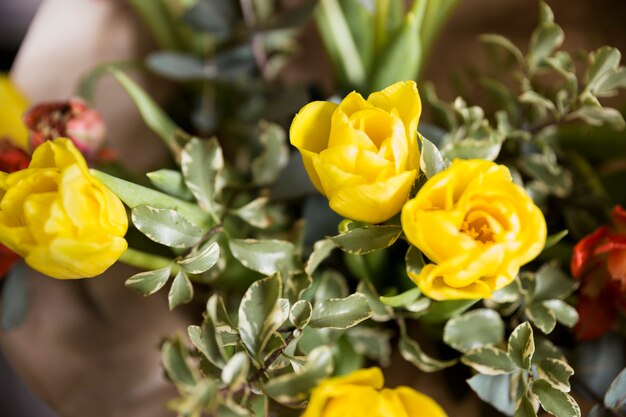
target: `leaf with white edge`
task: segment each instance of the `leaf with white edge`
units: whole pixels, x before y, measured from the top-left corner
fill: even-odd
[[[619,50],[613,47],[604,46],[589,55],[590,62],[585,75],[585,79],[587,84],[587,89],[594,92],[596,89],[606,77],[607,73],[616,70],[621,60],[621,54]]]
[[[381,296],[380,298],[381,302],[389,306],[397,308],[401,307],[405,308],[410,305],[417,301],[421,294],[420,289],[416,287],[397,295],[393,296]]]
[[[570,387],[569,379],[574,373],[574,371],[568,363],[562,360],[550,358],[548,358],[541,361],[537,366],[537,371],[540,378],[546,380],[555,388],[564,392],[570,392]]]
[[[146,206],[138,206],[133,209],[131,213],[131,218],[134,225],[147,237],[156,242],[170,247],[179,248],[187,248],[196,244],[203,237],[203,230],[181,214],[176,211],[168,209],[162,209]]]
[[[425,261],[423,256],[421,252],[414,246],[410,246],[406,253],[405,257],[406,271],[408,276],[415,275],[420,275],[421,271],[425,265]]]
[[[529,47],[528,60],[528,64],[532,73],[542,61],[543,59],[547,57],[557,48],[561,45],[564,39],[564,33],[560,26],[553,23],[545,23],[541,25],[532,33]]]
[[[462,315],[449,319],[444,328],[443,340],[448,345],[462,352],[467,352],[478,347],[500,343],[504,338],[504,323],[498,313],[490,309],[476,309]]]
[[[535,278],[535,287],[532,295],[533,301],[540,301],[552,299],[564,299],[571,295],[579,284],[562,271],[556,262],[551,262],[543,265],[537,272]]]
[[[544,246],[544,250],[545,250],[554,246],[570,233],[569,232],[568,230],[563,230],[559,232],[548,236],[547,237]]]
[[[309,257],[305,265],[305,271],[307,275],[311,276],[317,268],[330,254],[337,246],[335,244],[331,239],[325,239],[315,242],[314,246],[313,251]]]
[[[552,111],[552,112],[556,110],[556,106],[552,101],[536,92],[534,91],[530,90],[526,91],[519,96],[519,101],[523,103],[531,104],[535,105],[544,110],[548,111]]]
[[[283,403],[292,403],[297,401],[301,401],[307,398],[310,390],[314,387],[323,379],[327,377],[332,373],[333,369],[332,350],[327,346],[321,346],[316,348],[308,355],[308,359],[305,365],[298,373],[291,373],[283,375],[270,379],[262,388],[265,393],[277,401]]]
[[[556,325],[556,316],[554,312],[542,303],[534,303],[527,307],[524,311],[529,320],[538,328],[545,334],[551,333],[554,329]]]
[[[380,301],[380,297],[375,287],[370,281],[362,280],[357,287],[357,292],[365,295],[372,311],[372,320],[382,322],[390,320],[393,315],[393,310]]]
[[[608,125],[617,130],[622,130],[626,125],[623,117],[619,111],[613,108],[607,107],[584,106],[575,112],[571,114],[571,117],[578,117],[588,124],[594,126]]]
[[[125,89],[137,107],[145,123],[155,134],[161,138],[164,143],[170,150],[175,160],[179,160],[181,148],[177,140],[178,135],[185,135],[184,133],[143,89],[129,77],[120,71],[112,69],[110,71]]]
[[[148,206],[161,209],[168,209],[176,211],[196,224],[200,225],[204,225],[209,219],[206,213],[200,208],[197,205],[166,194],[107,174],[97,170],[91,169],[90,172],[125,203],[129,208],[133,209],[140,206]]]
[[[372,311],[365,296],[359,293],[355,293],[345,298],[338,298],[325,300],[314,307],[309,325],[314,328],[323,328],[346,329],[355,325],[371,317]]]
[[[193,371],[193,369],[188,362],[188,354],[179,337],[176,337],[165,342],[162,347],[161,352],[163,365],[170,379],[178,386],[183,387],[188,390],[193,388],[197,382],[197,378]]]
[[[391,331],[375,328],[357,326],[346,332],[346,337],[356,352],[366,357],[379,363],[383,367],[389,366],[391,353],[391,348],[390,339],[392,335]]]
[[[188,335],[192,343],[207,359],[207,360],[220,369],[226,365],[226,354],[222,346],[223,343],[218,334],[214,321],[209,317],[205,317],[202,326],[193,325],[188,327]]]
[[[491,301],[498,303],[510,303],[518,301],[522,296],[522,292],[523,290],[520,283],[517,278],[508,285],[503,288],[492,293]]]
[[[532,403],[527,396],[524,396],[518,405],[518,406],[513,417],[537,417],[537,414],[535,408]]]
[[[250,363],[248,355],[244,352],[238,352],[231,357],[225,367],[223,368],[221,376],[223,382],[230,386],[231,389],[236,389],[246,382],[246,381],[250,367]]]
[[[534,381],[531,387],[532,392],[537,396],[544,410],[557,417],[581,417],[581,412],[579,406],[573,398],[567,394],[555,388],[546,380],[539,379]]]
[[[546,338],[540,335],[535,338],[535,352],[533,356],[533,364],[539,363],[545,359],[550,358],[565,361],[567,360],[559,348]]]
[[[286,143],[286,135],[284,129],[277,124],[265,122],[260,122],[261,135],[260,136],[260,141],[263,148],[263,152],[251,162],[252,179],[255,184],[260,185],[270,185],[277,179],[280,173],[286,166],[289,160],[289,152]]]
[[[408,311],[412,313],[420,313],[420,316],[428,310],[432,303],[432,300],[427,297],[422,297],[417,300],[404,308]]]
[[[125,281],[125,286],[126,286],[136,291],[145,296],[148,296],[154,294],[166,284],[171,274],[172,265],[168,265],[168,266],[157,270],[141,272],[132,276]]]
[[[626,367],[619,374],[612,382],[609,387],[605,395],[604,400],[604,404],[608,409],[615,410],[622,410],[626,403]]]
[[[264,229],[272,225],[272,221],[267,211],[266,207],[269,199],[266,197],[260,197],[239,208],[230,210],[230,213],[238,217],[253,226],[262,229]]]
[[[604,94],[608,95],[614,93],[615,89],[622,88],[626,88],[626,68],[621,67],[613,73],[603,78],[601,84],[597,88],[596,95]]]
[[[181,167],[185,183],[196,199],[200,207],[206,211],[217,217],[221,214],[222,207],[217,203],[217,199],[220,195],[224,184],[221,176],[221,172],[224,167],[224,162],[222,150],[216,138],[206,141],[194,137],[186,145],[181,154]]]
[[[314,304],[318,304],[328,299],[335,298],[346,298],[349,294],[349,289],[345,277],[337,271],[330,269],[328,269],[323,271],[317,282],[314,294]]]
[[[424,353],[417,342],[409,338],[406,334],[402,333],[398,345],[401,356],[407,361],[411,363],[424,372],[436,372],[454,365],[458,361],[454,360],[443,361],[433,358],[425,353]]]
[[[499,411],[509,416],[513,415],[515,410],[515,403],[511,396],[511,380],[513,376],[508,374],[502,375],[488,375],[478,374],[467,380],[467,383],[480,399],[491,405]]]
[[[191,274],[199,274],[205,272],[214,266],[218,261],[220,253],[220,248],[217,242],[212,242],[199,253],[190,255],[179,261],[178,263],[182,269]]]
[[[338,246],[343,250],[352,254],[360,255],[372,252],[377,250],[386,248],[394,244],[402,232],[402,228],[398,225],[383,225],[379,226],[366,226],[349,230],[347,232],[330,238]]]
[[[299,270],[296,266],[294,257],[295,247],[291,242],[278,240],[229,239],[229,247],[234,257],[245,267],[266,275],[270,275],[280,271],[295,272]]]
[[[511,373],[517,369],[515,364],[509,356],[508,353],[498,348],[491,346],[485,346],[469,351],[461,357],[461,362],[471,367],[481,374],[490,375],[497,375]]]
[[[510,357],[516,364],[519,367],[526,370],[530,370],[530,369],[535,348],[532,327],[528,322],[524,322],[516,327],[510,335],[508,343],[508,352]]]
[[[541,24],[546,23],[554,23],[554,13],[545,1],[540,1],[540,8],[539,21]]]
[[[485,34],[480,36],[480,40],[485,43],[499,46],[511,54],[520,65],[524,65],[525,61],[522,53],[518,47],[513,44],[510,40],[500,35],[496,34]]]
[[[307,326],[311,318],[312,314],[312,307],[309,301],[305,300],[300,300],[293,304],[289,313],[289,320],[296,328],[301,329]]]
[[[427,139],[420,136],[422,144],[420,159],[420,168],[427,178],[429,178],[446,169],[446,164],[439,150],[434,144]]]
[[[181,415],[189,416],[196,415],[204,410],[211,410],[217,405],[216,402],[218,395],[218,388],[216,381],[208,379],[201,379],[192,389],[185,393],[185,397],[180,397],[167,403],[169,408]],[[221,413],[219,417],[223,417]]]
[[[193,299],[193,293],[194,295],[193,287],[189,279],[183,270],[180,270],[174,279],[170,288],[168,296],[169,309],[172,310],[176,307],[180,305],[185,304],[189,302]]]
[[[549,300],[543,301],[543,305],[549,309],[555,316],[557,321],[562,324],[566,326],[571,328],[578,322],[579,316],[576,309],[565,302],[561,300],[556,299],[554,300]]]
[[[161,169],[146,174],[153,185],[161,191],[178,198],[186,200],[190,200],[193,198],[193,194],[189,191],[184,182],[182,174],[178,171],[166,169]]]
[[[238,321],[241,339],[243,343],[250,353],[257,356],[258,358],[267,343],[273,332],[277,330],[283,322],[283,312],[281,306],[278,301],[281,294],[282,283],[279,275],[276,274],[269,277],[256,281],[249,287],[241,301],[238,311]]]
[[[502,144],[504,140],[504,136],[499,134],[497,132],[487,139],[475,139],[467,138],[460,141],[449,144],[442,149],[442,153],[448,161],[458,158],[463,159],[481,159],[489,161],[494,161],[498,156],[501,150]]]

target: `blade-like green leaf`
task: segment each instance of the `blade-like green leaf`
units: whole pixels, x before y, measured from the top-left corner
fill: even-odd
[[[338,299],[328,299],[315,306],[313,310],[309,326],[316,328],[324,328],[345,329],[353,326],[368,318],[373,314],[365,296],[359,293],[355,293],[346,298]]]
[[[142,233],[155,242],[171,247],[178,248],[187,248],[192,246],[198,242],[203,236],[203,230],[189,220],[177,211],[166,209],[161,209],[142,205],[134,208],[131,214],[132,222]]]

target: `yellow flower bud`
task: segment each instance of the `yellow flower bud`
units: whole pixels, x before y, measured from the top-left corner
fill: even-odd
[[[407,202],[403,208],[401,219],[404,232],[409,241],[423,252],[433,263],[426,265],[419,274],[408,274],[424,294],[436,300],[457,299],[473,299],[490,297],[493,291],[503,288],[514,280],[521,266],[533,260],[543,249],[547,231],[544,215],[522,188],[513,183],[509,170],[505,166],[482,160],[454,160],[449,168],[430,178],[413,199]]]
[[[371,417],[446,417],[446,412],[431,398],[408,387],[403,386],[392,389],[383,389],[384,382],[382,371],[378,368],[370,368],[356,371],[346,376],[332,378],[322,381],[313,391],[307,408],[301,417],[344,417],[348,416]]]
[[[366,100],[358,93],[352,92],[339,104],[319,101],[310,103],[301,109],[294,119],[290,129],[290,142],[301,152],[305,168],[315,187],[329,199],[330,208],[341,215],[354,220],[372,223],[379,223],[387,220],[399,212],[406,201],[418,172],[419,162],[419,151],[417,143],[417,126],[421,112],[421,103],[416,84],[412,81],[397,83],[379,92],[373,93]]]
[[[23,95],[11,82],[8,76],[0,75],[0,139],[7,139],[17,146],[25,150],[28,148],[28,132],[25,125],[22,120],[22,115],[26,112],[28,105],[28,101]]]
[[[83,157],[70,140],[64,138],[44,143],[35,150],[29,168],[9,174],[0,172],[0,242],[24,258],[27,264],[36,270],[51,277],[62,279],[84,278],[99,275],[114,263],[128,247],[124,238],[128,225],[125,209],[120,200],[90,173]]]

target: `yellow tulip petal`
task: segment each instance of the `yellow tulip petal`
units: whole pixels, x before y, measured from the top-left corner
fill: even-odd
[[[355,113],[362,110],[374,108],[372,104],[368,102],[358,93],[354,91],[350,93],[343,99],[338,108],[339,112],[344,113],[348,117],[352,116]]]
[[[4,138],[9,140],[17,146],[25,150],[28,148],[28,132],[26,127],[22,120],[22,116],[26,111],[28,107],[28,102],[24,95],[13,85],[8,77],[4,76],[0,76],[0,138]]]
[[[403,405],[409,417],[417,416],[424,417],[447,417],[447,415],[443,409],[431,398],[411,388],[403,386],[399,386],[395,390]]]
[[[374,92],[368,97],[367,101],[371,103],[376,107],[391,113],[395,109],[406,127],[406,133],[407,137],[416,137],[417,127],[422,109],[421,101],[415,81],[405,81],[396,83],[379,92]]]
[[[377,151],[377,146],[370,138],[367,133],[358,129],[353,121],[343,112],[337,111],[332,115],[332,123],[328,145],[328,149],[339,146],[356,146],[364,150]]]

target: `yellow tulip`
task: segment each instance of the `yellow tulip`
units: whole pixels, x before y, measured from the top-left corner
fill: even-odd
[[[22,116],[26,111],[28,107],[28,101],[24,96],[11,82],[8,76],[0,75],[0,139],[7,139],[17,146],[25,150],[28,150],[28,132],[22,120]]]
[[[419,274],[408,274],[424,294],[436,300],[457,299],[473,299],[490,297],[493,291],[503,288],[514,280],[521,266],[533,260],[543,249],[547,232],[544,215],[522,188],[513,183],[509,170],[505,166],[482,160],[454,160],[449,168],[430,178],[414,198],[403,207],[401,218],[404,232],[408,240],[433,262],[424,267]]]
[[[313,390],[308,406],[301,417],[447,417],[442,408],[431,398],[408,387],[401,386],[394,389],[383,389],[384,381],[382,372],[378,367],[355,371],[347,376],[331,378],[323,381]]]
[[[128,247],[124,238],[128,225],[125,209],[120,200],[90,173],[83,157],[70,140],[62,138],[45,142],[34,150],[29,168],[9,174],[0,172],[0,242],[24,258],[27,264],[36,270],[51,277],[62,279],[86,278],[101,274],[116,261]]]
[[[421,103],[416,84],[412,81],[398,83],[370,95],[367,100],[355,92],[350,93],[339,105],[329,102],[315,101],[303,107],[293,120],[290,130],[290,142],[301,152],[305,168],[315,187],[328,198],[330,207],[344,217],[369,223],[379,223],[387,220],[399,212],[407,199],[418,172],[419,162],[419,151],[417,143],[417,126],[421,112]]]

